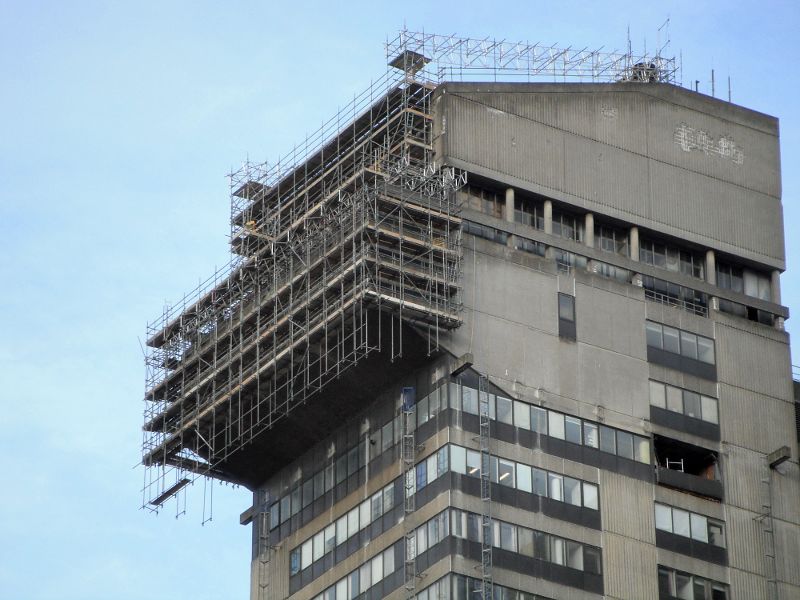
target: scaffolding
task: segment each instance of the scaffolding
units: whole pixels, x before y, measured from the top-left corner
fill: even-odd
[[[482,600],[490,600],[494,599],[493,592],[492,572],[493,558],[492,552],[493,546],[493,536],[491,490],[491,458],[490,443],[491,435],[490,412],[490,401],[487,376],[480,374],[479,379],[478,391],[479,405],[479,440],[480,462],[481,502],[482,511],[481,518],[481,578],[478,583],[480,587],[476,591]]]
[[[401,459],[403,471],[404,493],[404,518],[403,522],[404,532],[404,585],[406,598],[410,600],[415,597],[417,572],[416,567],[416,543],[415,532],[411,516],[415,510],[416,481],[415,477],[416,445],[415,437],[416,419],[415,392],[414,388],[403,388],[401,407],[402,444],[401,449]]]
[[[438,349],[440,333],[460,326],[461,223],[455,191],[466,183],[466,173],[435,163],[432,97],[439,83],[452,80],[538,80],[641,81],[641,69],[650,69],[647,80],[675,82],[675,59],[647,57],[491,40],[478,40],[405,31],[386,43],[387,72],[293,151],[269,165],[247,162],[231,176],[231,261],[148,327],[142,461],[144,467],[143,506],[156,510],[201,476],[236,482],[226,465],[236,453],[283,420],[297,407],[313,399],[330,382],[375,351],[395,358],[403,354],[402,324],[411,325],[426,336],[430,353]]]

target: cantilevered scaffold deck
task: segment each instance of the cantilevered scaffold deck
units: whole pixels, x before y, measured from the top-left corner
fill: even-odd
[[[312,404],[351,368],[378,354],[390,362],[404,356],[404,344],[420,344],[425,356],[438,351],[439,332],[460,326],[461,224],[455,191],[466,182],[465,173],[436,163],[432,97],[437,86],[444,81],[478,79],[588,79],[594,81],[645,80],[674,81],[675,60],[495,41],[466,39],[404,31],[387,45],[388,72],[302,145],[272,166],[248,163],[231,176],[231,263],[148,328],[143,459],[145,470],[143,506],[159,507],[197,477],[207,476],[255,487],[270,469],[263,457],[261,470],[242,466],[249,448],[259,447],[267,457],[283,422],[302,407]],[[332,397],[325,400],[327,411],[344,411],[349,407]]]

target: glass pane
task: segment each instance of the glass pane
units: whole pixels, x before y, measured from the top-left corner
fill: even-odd
[[[347,534],[348,538],[354,535],[359,532],[358,519],[359,514],[358,512],[358,508],[348,511],[347,518]]]
[[[717,400],[713,398],[705,396],[701,397],[702,412],[701,416],[704,421],[716,424],[718,423],[718,407]]]
[[[575,317],[574,308],[574,297],[564,294],[559,294],[558,301],[559,299],[559,318],[563,320],[574,321]]]
[[[557,474],[549,473],[548,475],[549,487],[549,497],[555,500],[563,501],[563,478]]]
[[[548,434],[547,417],[547,410],[533,406],[531,409],[531,428],[532,430],[541,434]]]
[[[382,553],[383,561],[383,570],[384,578],[391,574],[395,571],[395,558],[394,547],[391,547]]]
[[[514,552],[517,552],[516,535],[516,527],[512,524],[501,522],[500,525],[500,548]]]
[[[712,594],[711,596],[712,600],[727,600],[728,598],[727,587],[717,584],[712,585]]]
[[[429,399],[426,395],[426,397],[419,401],[416,406],[417,420],[417,424],[421,425],[428,421],[429,415]]]
[[[319,560],[323,556],[325,552],[324,543],[324,531],[317,533],[313,538],[313,553],[312,560],[315,561]]]
[[[692,539],[705,543],[708,543],[708,525],[707,518],[704,516],[692,513],[690,516],[691,530],[691,535]]]
[[[701,415],[700,398],[699,394],[686,390],[683,392],[684,412],[685,415],[693,418],[700,419]]]
[[[548,487],[547,476],[547,472],[540,469],[532,468],[533,478],[533,493],[537,495],[544,496],[548,495],[547,491]]]
[[[602,425],[599,427],[600,431],[600,450],[609,453],[616,454],[615,431],[608,427]]]
[[[360,580],[360,588],[359,593],[362,594],[366,592],[370,588],[372,584],[372,575],[371,560],[360,567],[360,572],[359,576]]]
[[[597,425],[589,422],[583,422],[584,444],[590,447],[597,448],[599,444],[598,435],[598,429]]]
[[[629,433],[621,431],[617,431],[617,454],[621,457],[633,460],[634,456],[633,439],[633,435]]]
[[[429,395],[429,418],[431,419],[435,417],[440,411],[439,387]]]
[[[647,321],[646,324],[646,341],[648,346],[660,349],[663,348],[662,328],[660,324]]]
[[[636,453],[635,458],[636,461],[646,464],[650,464],[650,444],[648,439],[639,436],[635,436],[634,439]]]
[[[585,482],[582,484],[583,488],[583,507],[598,510],[598,489],[595,485]]]
[[[665,385],[662,383],[654,381],[650,381],[650,405],[666,409],[665,396]]]
[[[309,540],[303,544],[301,548],[301,569],[305,569],[312,564],[312,540]]]
[[[514,423],[516,427],[527,429],[531,429],[530,408],[528,404],[518,401],[514,401]]]
[[[500,484],[511,487],[515,487],[515,482],[514,478],[515,470],[515,466],[514,462],[502,459],[498,459],[498,480]]]
[[[529,466],[518,463],[516,464],[517,478],[517,489],[525,492],[532,493],[532,480],[531,469]]]
[[[658,569],[658,582],[660,595],[670,597],[674,596],[674,587],[671,570],[660,567]]]
[[[332,552],[336,545],[336,525],[331,523],[325,530],[324,535],[325,553]]]
[[[480,475],[480,454],[477,452],[471,450],[467,450],[466,455],[467,470],[467,474],[472,476],[479,477]]]
[[[602,574],[600,549],[587,546],[584,546],[584,570],[589,573]]]
[[[534,542],[534,557],[546,561],[550,561],[550,553],[549,540],[547,534],[536,531],[533,532]]]
[[[690,537],[690,521],[688,512],[675,508],[672,509],[673,516],[673,533],[686,537]]]
[[[664,326],[663,328],[664,350],[677,354],[680,354],[680,345],[679,330],[670,327]]]
[[[574,569],[583,570],[583,548],[581,544],[567,540],[566,546],[567,556],[567,566]]]
[[[693,600],[693,596],[691,583],[691,579],[689,576],[678,573],[675,574],[676,590],[676,597],[682,600]]]
[[[383,493],[384,492],[380,491],[373,495],[370,501],[371,503],[371,521],[374,521],[381,517],[383,513]]]
[[[715,364],[714,348],[714,344],[713,340],[699,336],[698,337],[698,359],[703,362],[710,364]]]
[[[697,336],[691,333],[681,331],[680,335],[681,337],[681,354],[689,358],[697,359]]]
[[[722,524],[710,522],[708,524],[708,531],[709,543],[721,547],[725,547],[724,531]]]
[[[564,491],[564,497],[567,503],[577,506],[581,506],[581,482],[577,480],[568,477],[564,477],[563,481]]]
[[[565,416],[565,440],[577,444],[581,444],[581,420],[575,417]]]
[[[464,412],[476,415],[478,414],[478,391],[471,388],[464,387],[462,391],[462,396],[463,410]]]
[[[655,528],[672,533],[672,511],[671,507],[656,503],[655,506]]]
[[[565,549],[565,540],[560,538],[553,537],[551,540],[551,562],[560,565],[565,565],[565,555],[564,557]]]
[[[451,468],[455,473],[466,474],[466,449],[460,446],[450,445],[451,459]]]
[[[512,406],[512,400],[500,396],[496,396],[496,419],[500,422],[513,425]]]
[[[683,395],[681,389],[671,386],[667,386],[667,392],[666,399],[667,403],[666,406],[668,410],[679,413],[683,413]]]
[[[518,537],[519,553],[530,557],[534,557],[533,536],[533,531],[524,527],[520,527],[518,531]]]
[[[360,504],[359,509],[359,528],[363,529],[369,525],[371,521],[371,504],[370,500],[366,500]]]
[[[564,414],[558,413],[552,411],[548,411],[548,427],[550,436],[560,439],[564,439]]]
[[[337,520],[336,525],[336,545],[339,545],[343,543],[348,539],[347,524],[347,519],[346,515]]]
[[[706,589],[706,582],[705,580],[695,576],[693,581],[694,595],[694,600],[707,600]]]

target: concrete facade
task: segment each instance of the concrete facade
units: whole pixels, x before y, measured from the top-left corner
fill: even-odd
[[[414,594],[428,599],[428,588],[443,580],[436,597],[458,598],[455,575],[480,578],[473,540],[455,535],[456,509],[479,515],[484,509],[472,477],[457,471],[455,447],[478,451],[477,418],[465,404],[478,375],[486,376],[495,405],[490,446],[492,455],[517,464],[514,490],[499,480],[492,485],[492,519],[549,536],[548,554],[525,554],[520,528],[508,547],[495,547],[492,582],[516,598],[643,600],[661,598],[800,599],[800,472],[788,335],[782,327],[788,312],[780,303],[778,275],[785,268],[777,119],[673,86],[657,84],[445,84],[440,86],[434,104],[437,160],[468,171],[469,195],[479,188],[498,196],[503,216],[464,205],[462,325],[439,340],[445,350],[412,374],[386,382],[385,390],[340,430],[265,482],[255,494],[271,498],[270,555],[266,561],[255,552],[262,531],[251,510],[242,520],[253,525],[252,598],[338,599],[343,579],[350,598],[407,598],[403,572],[404,543],[408,533],[447,510],[448,534],[417,555]],[[416,511],[404,517],[403,466],[400,455],[400,388],[416,388],[416,465],[427,464],[423,490],[416,470]],[[525,491],[519,473],[528,467],[583,483],[583,499],[572,505],[548,487],[545,496]],[[708,532],[671,533],[657,525],[656,504],[722,526],[714,544]],[[556,429],[534,431],[532,408],[549,410],[547,419],[580,418],[578,443]],[[770,287],[759,296],[719,284],[719,262]],[[639,249],[652,242],[675,250],[680,269],[643,261]],[[625,252],[604,252],[596,232],[605,225],[625,234]],[[652,389],[683,390],[680,410],[660,408]],[[584,235],[560,236],[552,221],[564,213],[582,224]],[[595,426],[617,432],[613,453],[588,440]],[[558,294],[574,299],[573,334],[564,334]],[[697,303],[652,287],[653,279],[696,292]],[[648,342],[646,323],[665,327],[663,350]],[[771,469],[766,456],[781,446],[789,447],[790,459]],[[667,334],[681,331],[680,361],[666,351]],[[556,557],[559,538],[582,555],[579,562]],[[706,271],[699,277],[683,269],[690,255],[700,256]],[[543,214],[542,228],[515,217],[523,208]],[[355,509],[361,521],[341,535],[337,523]],[[457,358],[470,354],[472,367],[457,377],[450,374]],[[713,340],[713,361],[700,364],[701,340]],[[515,401],[513,417],[503,420],[498,398]],[[602,555],[599,573],[588,567],[595,548]],[[380,570],[387,562],[394,547],[394,571]],[[594,509],[588,499],[592,488],[599,493]],[[702,398],[702,417],[691,407]]]

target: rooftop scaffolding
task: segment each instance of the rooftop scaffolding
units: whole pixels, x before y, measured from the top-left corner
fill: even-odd
[[[148,327],[143,448],[143,506],[156,509],[201,476],[254,485],[230,470],[230,459],[316,395],[346,370],[376,351],[393,358],[403,355],[403,324],[411,324],[426,335],[429,353],[438,350],[438,333],[460,325],[461,224],[455,191],[466,182],[466,173],[435,164],[431,97],[438,84],[451,80],[485,79],[518,81],[540,79],[675,81],[675,59],[650,58],[483,40],[475,40],[403,31],[386,45],[388,71],[301,145],[272,165],[248,163],[231,175],[231,262]],[[388,323],[391,336],[381,335]]]

